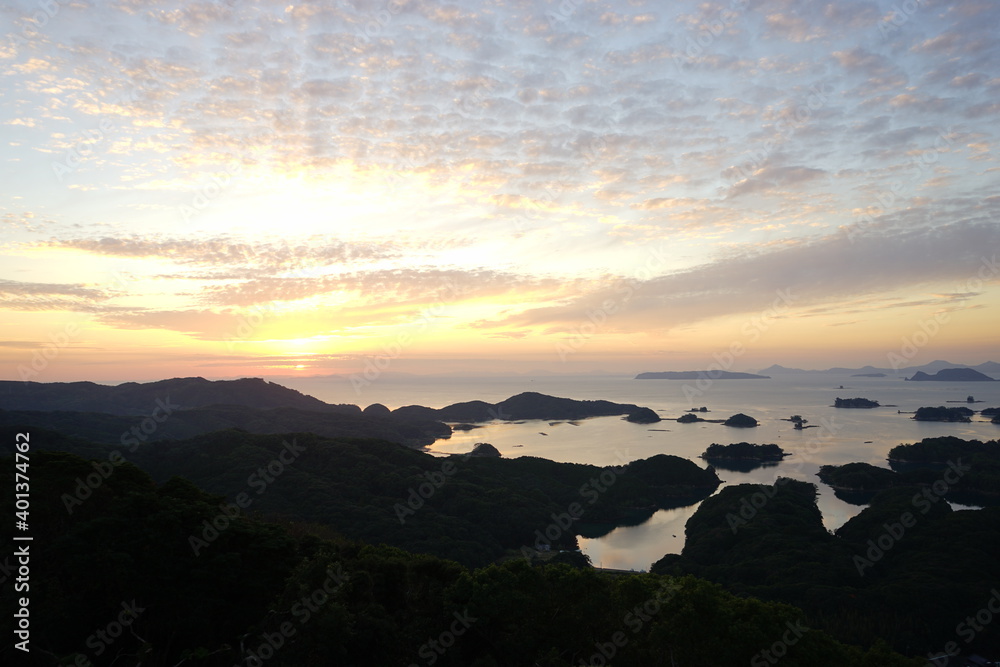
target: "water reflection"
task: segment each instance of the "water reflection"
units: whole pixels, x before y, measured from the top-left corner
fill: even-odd
[[[581,550],[590,557],[595,567],[630,570],[648,570],[649,566],[667,553],[680,553],[684,545],[684,528],[687,521],[700,506],[701,502],[685,507],[657,511],[645,522],[636,526],[620,526],[598,539],[579,538]]]

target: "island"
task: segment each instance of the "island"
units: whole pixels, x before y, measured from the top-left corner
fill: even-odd
[[[677,419],[677,423],[693,423],[706,421],[705,419],[701,418],[694,414],[689,412],[683,415]]]
[[[872,492],[883,490],[901,483],[901,479],[894,471],[861,462],[856,462],[843,465],[822,465],[817,475],[821,480],[832,488],[839,491]]]
[[[724,425],[733,427],[746,428],[755,427],[759,425],[756,419],[742,413],[738,413],[725,420]]]
[[[970,422],[974,411],[965,407],[948,407],[940,406],[938,407],[922,407],[917,410],[913,417],[914,420],[921,421],[955,422]]]
[[[717,460],[763,461],[780,461],[789,454],[785,452],[776,444],[754,444],[746,442],[742,442],[726,445],[712,443],[700,457],[708,461]]]
[[[962,459],[969,460],[978,455],[985,455],[993,459],[996,463],[1000,463],[1000,442],[994,441],[965,440],[954,436],[941,436],[943,437],[926,438],[917,443],[897,445],[889,451],[887,459],[891,464],[931,464],[946,467],[952,462]],[[1000,490],[1000,486],[995,487]]]
[[[864,398],[852,398],[844,399],[836,397],[834,407],[837,408],[849,408],[866,409],[880,407],[880,402]]]
[[[644,424],[656,423],[662,420],[651,408],[643,407],[635,411],[630,413],[624,418],[625,420],[633,423]]]
[[[720,370],[700,370],[696,371],[676,371],[654,372],[646,372],[638,374],[634,379],[646,380],[651,379],[684,380],[695,380],[702,379],[717,380],[724,379],[728,380],[743,379],[770,379],[770,376],[739,372],[732,372]]]
[[[918,371],[910,378],[906,378],[907,381],[940,381],[963,382],[996,381],[995,379],[971,368],[952,368],[948,369],[943,369],[932,375],[926,373],[922,371]]]
[[[875,373],[862,373],[854,374],[850,377],[861,377],[882,378],[887,377],[886,373],[877,372]]]
[[[500,458],[502,455],[492,444],[484,442],[480,442],[475,444],[472,451],[462,455],[458,455],[465,458],[472,457],[477,457]]]
[[[479,423],[497,420],[506,421],[536,419],[547,420],[574,420],[599,416],[623,416],[639,412],[640,406],[630,404],[621,404],[603,400],[579,400],[549,396],[535,392],[524,392],[494,404],[476,400],[452,404],[442,408],[433,408],[417,405],[402,406],[391,413],[398,419],[468,423]]]

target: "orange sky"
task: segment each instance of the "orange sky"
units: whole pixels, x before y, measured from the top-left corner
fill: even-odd
[[[30,1],[9,5],[10,33],[0,48],[2,87],[0,182],[0,365],[5,379],[122,381],[168,377],[356,373],[375,365],[405,373],[624,372],[701,368],[730,356],[734,371],[785,366],[922,364],[938,358],[971,365],[998,358],[1000,171],[993,152],[1000,111],[1000,48],[993,34],[1000,8],[990,3],[923,6],[902,17],[860,0],[834,4],[765,0],[734,10],[730,2],[641,2],[448,4],[404,2],[381,6],[268,3],[199,4],[169,1],[88,6],[54,2],[43,22]]]

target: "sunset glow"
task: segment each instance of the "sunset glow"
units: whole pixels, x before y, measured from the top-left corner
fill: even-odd
[[[112,2],[15,2],[4,7],[0,63],[3,79],[0,280],[0,361],[6,379],[123,381],[178,376],[355,374],[374,358],[406,373],[585,373],[704,368],[736,345],[735,370],[787,366],[882,365],[909,344],[913,366],[939,358],[973,364],[996,357],[1000,301],[1000,169],[994,153],[1000,110],[1000,50],[995,33],[1000,7],[990,2],[918,2],[904,15],[892,2],[551,2],[178,3]]]

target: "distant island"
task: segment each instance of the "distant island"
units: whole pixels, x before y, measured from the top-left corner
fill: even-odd
[[[880,378],[887,377],[886,373],[877,372],[873,373],[860,373],[852,375],[852,377],[865,377]]]
[[[738,413],[725,420],[724,425],[733,427],[746,428],[750,428],[758,426],[758,423],[756,419],[742,413]]]
[[[948,369],[943,369],[932,375],[930,375],[922,371],[918,371],[911,378],[907,378],[908,381],[945,381],[960,382],[983,381],[997,381],[992,378],[980,372],[970,368],[952,368]]]
[[[628,414],[624,419],[633,423],[643,424],[656,423],[662,420],[652,409],[643,406],[636,411]]]
[[[852,398],[844,399],[836,397],[834,407],[837,408],[860,408],[864,409],[880,407],[880,402],[864,398]]]
[[[971,422],[970,417],[975,413],[971,409],[964,407],[948,407],[940,406],[938,407],[922,407],[917,410],[913,418],[914,420],[921,421],[958,422]]]
[[[549,396],[535,392],[524,392],[494,404],[477,400],[458,403],[437,409],[418,405],[403,406],[391,412],[396,419],[469,423],[536,419],[549,420],[573,420],[599,416],[625,416],[639,412],[644,409],[634,404],[621,404],[603,400],[579,400]]]
[[[761,445],[743,442],[726,445],[712,443],[700,457],[708,461],[715,460],[741,460],[764,461],[781,461],[787,454],[777,444],[765,444]]]
[[[920,371],[927,373],[931,373],[950,368],[969,367],[984,373],[993,374],[1000,374],[1000,363],[993,361],[985,362],[977,365],[957,363],[941,360],[936,360],[925,365],[902,368],[896,367],[890,368],[868,365],[858,368],[836,367],[820,370],[821,369],[808,370],[796,368],[789,368],[776,364],[758,371],[763,374],[776,375],[801,374],[811,374],[818,373],[836,375],[864,375],[881,373],[887,376],[894,376],[907,375]]]
[[[646,380],[651,379],[684,380],[688,380],[709,379],[713,380],[722,379],[770,379],[769,376],[753,374],[754,373],[733,372],[718,370],[700,370],[698,371],[676,371],[654,372],[646,372],[638,374],[634,379]]]

